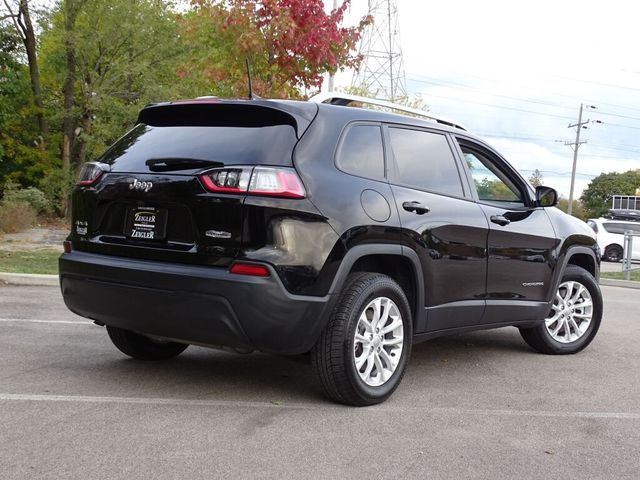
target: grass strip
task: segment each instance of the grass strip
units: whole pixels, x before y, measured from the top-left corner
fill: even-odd
[[[60,251],[56,250],[15,251],[0,250],[0,272],[15,273],[44,274],[58,274],[58,259],[60,255]]]
[[[601,278],[613,279],[622,280],[626,280],[625,272],[601,272]],[[640,281],[640,270],[634,270],[636,271],[631,271],[630,280],[635,281]]]

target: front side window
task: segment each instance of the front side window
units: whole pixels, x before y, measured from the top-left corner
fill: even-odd
[[[463,196],[462,184],[454,156],[445,135],[425,131],[391,127],[389,131],[391,146],[396,162],[395,180],[400,184],[425,190],[456,196]]]
[[[520,207],[524,206],[524,201],[521,193],[514,183],[502,172],[493,164],[489,158],[480,153],[461,145],[461,147],[464,157],[472,177],[480,201],[510,207]]]
[[[376,125],[366,125],[355,125],[350,128],[345,136],[338,153],[337,163],[340,169],[348,173],[368,178],[379,179],[384,179],[385,174],[384,169],[384,155],[381,130],[380,126]]]

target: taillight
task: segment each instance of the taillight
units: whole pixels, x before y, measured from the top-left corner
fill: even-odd
[[[71,253],[72,249],[72,245],[70,241],[65,241],[67,240],[63,241],[63,249],[64,253]]]
[[[251,175],[251,168],[237,167],[239,168],[232,168],[218,169],[201,176],[204,186],[209,190],[215,192],[238,193],[246,193]]]
[[[109,170],[109,166],[108,165],[96,162],[88,162],[83,165],[78,178],[77,185],[84,186],[89,186],[94,184],[105,172]]]
[[[232,193],[247,193],[252,195],[269,196],[289,198],[304,198],[306,194],[302,183],[295,170],[290,168],[276,167],[230,167],[210,171],[200,177],[206,189],[213,192]]]
[[[231,273],[251,276],[266,277],[270,277],[270,271],[266,266],[257,264],[236,262],[231,266],[230,271]]]

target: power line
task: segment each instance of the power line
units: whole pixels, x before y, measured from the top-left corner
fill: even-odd
[[[497,108],[539,115],[567,120],[573,120],[573,118],[566,116],[542,112],[511,107],[472,100],[456,98],[443,95],[429,94],[425,96],[445,99],[458,102],[475,104],[495,108]],[[609,126],[639,130],[640,128],[635,126],[606,122],[606,125]],[[410,93],[416,93],[415,91]]]
[[[585,98],[578,97],[544,89],[538,87],[534,87],[520,83],[509,82],[499,79],[491,78],[467,73],[452,71],[450,70],[451,73],[460,76],[473,78],[502,84],[510,86],[514,86],[515,85],[530,90],[548,94],[573,100],[583,101]],[[600,105],[640,112],[640,108],[630,107],[627,105],[623,105],[605,102],[599,100],[596,102],[590,102]],[[419,77],[422,75],[416,74],[412,74]]]
[[[640,121],[640,117],[634,117],[623,115],[605,112],[599,111],[599,114],[617,117],[622,118],[635,120]]]
[[[543,174],[553,175],[558,176],[564,176],[571,175],[572,172],[568,171],[569,172],[558,172],[546,170],[534,169],[536,170],[527,169],[517,169],[521,172],[533,173],[537,170],[538,171]],[[590,174],[586,173],[576,172],[576,175],[581,176],[594,178],[600,175],[598,174]]]
[[[469,86],[455,82],[447,81],[446,83],[440,81],[409,78],[409,80],[416,82],[457,89],[476,91],[492,96],[504,98],[522,102],[542,105],[557,108],[572,110],[575,108],[572,107],[536,100],[519,97],[510,96],[502,94],[493,93],[480,88]]]
[[[555,142],[557,139],[550,137],[536,136],[517,133],[510,135],[496,132],[478,131],[474,131],[477,135],[490,138],[516,140],[531,140],[543,142]],[[633,153],[640,153],[640,145],[619,144],[619,143],[609,145],[605,144],[589,142],[589,147],[594,147],[628,152]],[[622,147],[631,147],[631,149],[625,148],[619,148]]]
[[[621,151],[640,154],[640,150],[633,150],[612,146],[602,145],[604,144],[593,143],[589,142],[589,147],[594,147],[600,149],[607,149]]]
[[[608,126],[612,126],[616,127],[627,128],[636,130],[640,130],[640,127],[636,127],[632,126],[619,124],[606,122],[605,125]]]
[[[518,134],[512,135],[507,135],[499,133],[494,133],[478,131],[474,131],[477,135],[495,138],[509,139],[520,140],[535,140],[547,142],[554,142],[555,138],[550,137],[546,137],[523,135]]]
[[[459,102],[476,104],[490,107],[504,109],[508,110],[545,116],[550,117],[560,118],[566,120],[572,120],[572,117],[565,116],[535,111],[493,104],[471,100],[465,100],[457,98],[440,95],[430,94],[429,93],[428,97],[433,97],[446,99]]]
[[[618,156],[598,155],[588,154],[582,153],[583,158],[592,159],[603,159],[626,160],[635,160],[632,158],[622,158]],[[531,153],[517,148],[501,147],[498,151],[508,151],[516,153],[529,154]],[[550,150],[550,153],[563,157],[563,152],[555,150]]]
[[[604,82],[600,82],[592,80],[579,79],[567,77],[551,74],[547,74],[543,73],[543,75],[550,77],[558,78],[566,80],[574,81],[578,82],[591,84],[614,88],[622,89],[640,92],[639,88],[630,87],[622,85],[612,84]]]

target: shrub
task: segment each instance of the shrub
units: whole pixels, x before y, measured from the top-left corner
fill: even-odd
[[[13,233],[22,231],[34,225],[37,219],[37,211],[32,207],[30,203],[23,201],[7,201],[5,198],[0,204],[0,231],[7,233]]]
[[[58,168],[50,172],[40,181],[39,185],[48,203],[49,209],[49,213],[57,215],[64,218],[68,212],[69,199],[75,182],[75,175],[69,171],[62,168]]]
[[[17,187],[15,184],[9,184],[5,186],[3,202],[10,203],[25,203],[31,206],[34,211],[38,214],[47,212],[49,208],[49,203],[46,198],[44,193],[40,190],[34,187],[30,187],[22,189]]]

